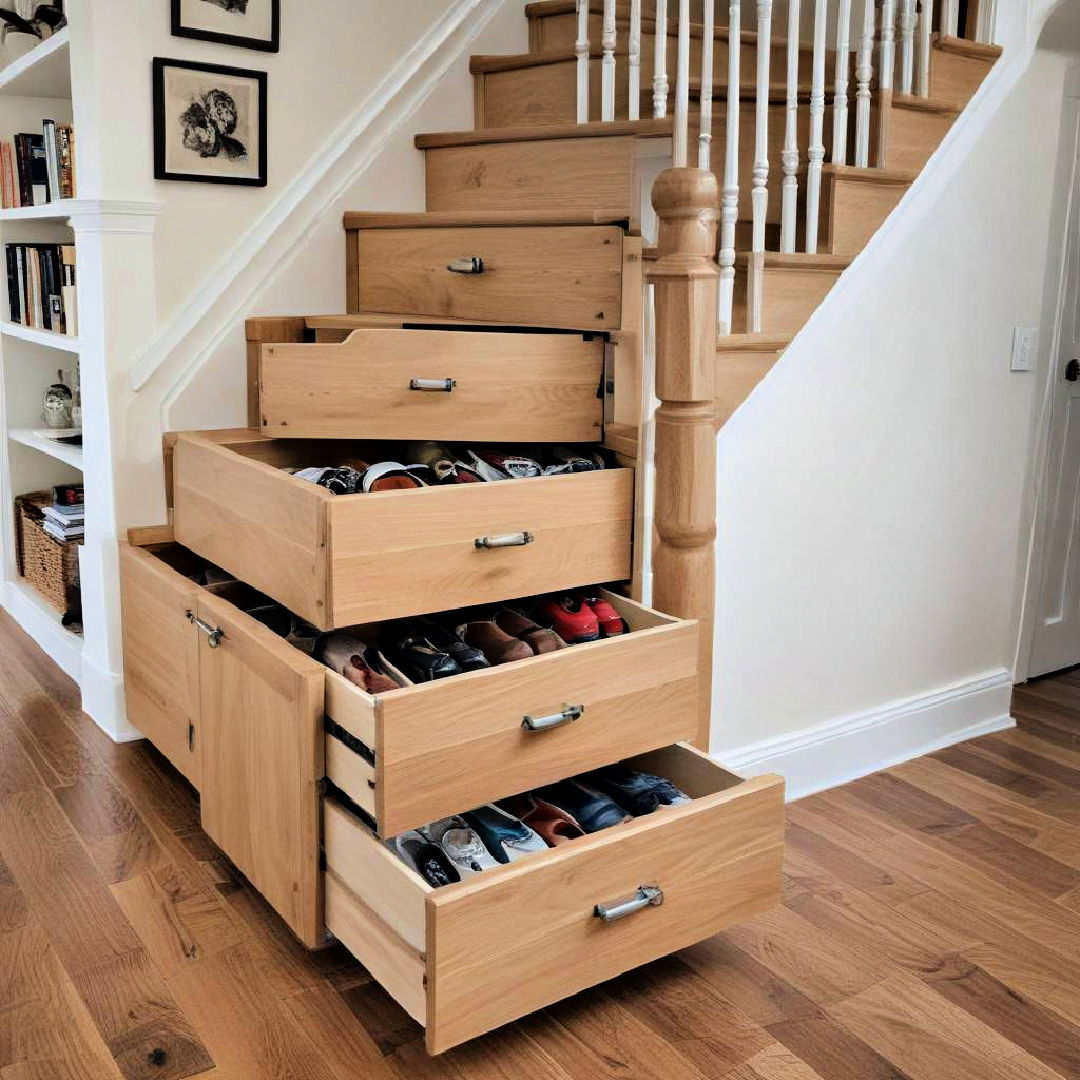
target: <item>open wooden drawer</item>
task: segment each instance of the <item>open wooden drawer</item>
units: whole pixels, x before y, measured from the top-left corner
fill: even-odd
[[[667,776],[695,800],[559,846],[440,889],[433,889],[392,854],[356,817],[329,798],[324,800],[325,924],[414,1018],[425,1025],[428,1050],[434,1054],[627,970],[708,937],[779,902],[784,783],[776,776],[743,781],[691,748],[677,744],[633,759],[628,765]],[[617,921],[605,922],[595,907],[636,896],[643,885],[660,889],[662,903],[643,905]]]
[[[326,770],[329,780],[375,820],[380,834],[386,837],[457,812],[691,736],[696,731],[697,625],[662,615],[612,593],[606,594],[632,628],[629,635],[572,647],[538,657],[374,696],[367,694],[334,672],[326,671]]]
[[[269,435],[296,438],[355,438],[358,431],[373,439],[457,440],[528,442],[594,442],[602,438],[603,402],[600,391],[604,365],[605,342],[602,335],[547,332],[486,332],[482,329],[458,330],[392,329],[357,329],[341,344],[290,343],[265,345],[260,349],[258,380],[262,430]]]
[[[267,439],[255,432],[226,444],[202,434],[176,435],[172,450],[173,520],[176,540],[261,590],[321,629],[461,607],[604,581],[630,578],[634,470],[621,468],[552,477],[340,496],[284,472],[286,466],[330,465],[353,456],[379,461],[388,450],[378,444]],[[488,548],[481,541],[516,536],[521,543]]]

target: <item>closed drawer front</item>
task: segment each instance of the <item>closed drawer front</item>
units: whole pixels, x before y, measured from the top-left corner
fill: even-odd
[[[539,226],[531,227],[497,227],[366,229],[357,234],[360,310],[483,320],[511,324],[571,327],[581,329],[614,329],[620,327],[623,229],[615,226]],[[450,266],[477,272],[455,272]]]
[[[426,613],[630,577],[634,470],[616,469],[572,475],[336,497],[324,489],[291,476],[268,462],[280,450],[279,464],[324,464],[325,449],[287,440],[264,440],[261,461],[198,436],[180,435],[174,449],[174,526],[177,540],[267,594],[322,629]],[[485,549],[477,540],[513,535],[528,543]],[[343,442],[331,460],[369,451]]]
[[[515,333],[389,329],[361,329],[339,344],[275,344],[262,347],[259,378],[262,431],[269,435],[296,438],[354,438],[358,431],[372,439],[546,442],[593,442],[601,439],[603,403],[599,393],[606,345],[601,337],[559,333]]]
[[[676,745],[630,760],[629,765],[668,776],[694,799],[691,803],[663,810],[434,891],[400,862],[350,813],[328,799],[324,805],[327,926],[426,1029],[428,1050],[436,1053],[641,964],[712,935],[778,902],[782,845],[782,780],[772,776],[743,782],[688,746]],[[596,906],[638,896],[642,885],[660,890],[660,904],[631,905],[627,917],[608,923],[597,915]]]
[[[630,634],[374,697],[327,671],[326,712],[332,723],[326,741],[326,766],[328,779],[378,822],[379,832],[386,837],[430,821],[692,736],[696,728],[697,662],[697,625],[664,616],[609,592],[608,597],[631,626]],[[523,720],[574,715],[580,709],[580,717],[552,727],[529,731]]]

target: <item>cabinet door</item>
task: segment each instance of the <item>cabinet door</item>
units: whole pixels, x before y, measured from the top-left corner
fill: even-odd
[[[197,789],[201,782],[201,744],[198,721],[197,639],[187,613],[194,610],[198,587],[147,550],[124,543],[120,548],[121,592],[126,704],[128,721],[152,742]]]
[[[309,948],[321,944],[322,914],[319,871],[318,784],[323,774],[321,727],[323,714],[325,668],[222,599],[203,592],[198,598],[198,665],[203,748],[201,811],[203,828]],[[214,648],[209,630],[221,632]]]

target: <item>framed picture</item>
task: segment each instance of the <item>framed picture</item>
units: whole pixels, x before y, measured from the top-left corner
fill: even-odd
[[[172,0],[172,35],[185,37],[271,52],[279,51],[280,25],[280,0]]]
[[[257,186],[267,185],[267,73],[238,68],[155,57],[153,62],[155,173],[157,179]]]

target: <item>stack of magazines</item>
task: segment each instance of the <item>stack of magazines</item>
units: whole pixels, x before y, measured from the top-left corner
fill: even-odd
[[[85,531],[85,513],[83,484],[67,484],[53,487],[54,502],[52,506],[46,506],[43,510],[44,518],[43,527],[46,532],[55,539],[62,542],[81,541]]]

